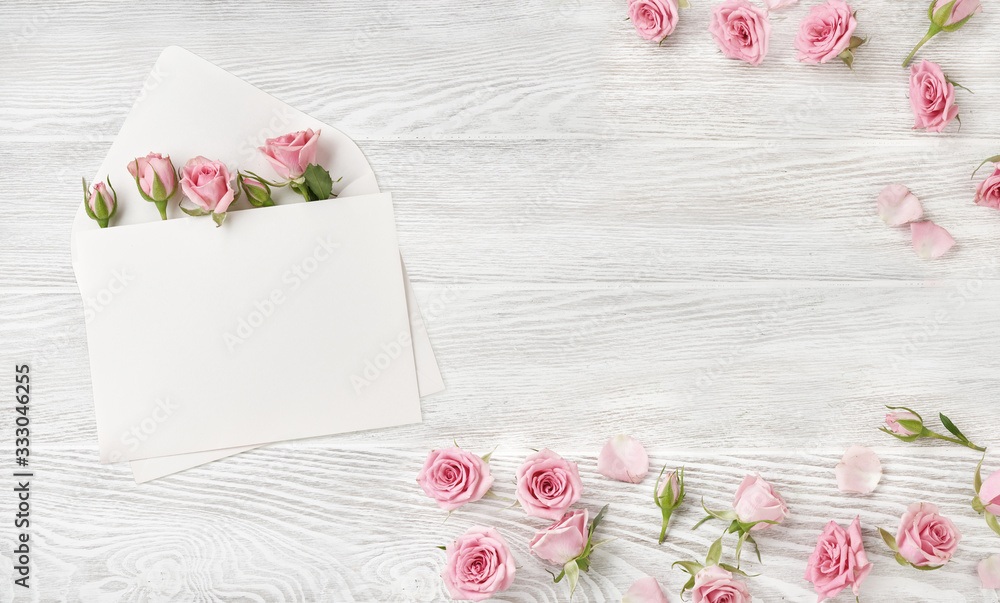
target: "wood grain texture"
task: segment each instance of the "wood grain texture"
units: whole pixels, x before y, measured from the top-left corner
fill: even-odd
[[[35,590],[16,593],[11,583],[11,530],[0,530],[0,601],[436,601],[448,598],[439,578],[443,555],[434,548],[476,524],[496,525],[509,539],[519,564],[517,582],[500,601],[566,601],[567,593],[526,550],[532,532],[544,525],[498,499],[469,505],[447,519],[413,482],[426,451],[453,441],[482,453],[499,445],[493,464],[499,496],[512,497],[514,469],[532,448],[548,446],[581,464],[587,509],[612,504],[602,532],[615,540],[598,552],[573,601],[615,601],[639,576],[654,575],[676,594],[684,580],[669,564],[702,556],[721,526],[689,530],[701,516],[696,502],[725,507],[744,473],[759,471],[785,495],[793,517],[760,538],[764,565],[747,561],[757,602],[815,601],[801,574],[823,524],[860,515],[874,568],[863,601],[989,602],[998,596],[979,589],[974,566],[1000,544],[968,506],[976,453],[944,444],[904,445],[874,431],[886,403],[944,411],[978,443],[1000,445],[996,416],[1000,214],[972,204],[974,165],[1000,151],[999,13],[989,7],[959,32],[936,37],[922,53],[975,93],[957,92],[963,123],[937,135],[912,130],[902,58],[926,30],[924,1],[858,0],[859,32],[872,38],[858,53],[855,74],[841,65],[809,66],[795,62],[792,38],[811,1],[774,14],[771,53],[759,69],[722,58],[706,30],[711,2],[683,10],[677,33],[660,47],[634,36],[622,1],[538,0],[507,4],[428,0],[394,4],[270,1],[101,2],[5,0],[0,10],[0,303],[0,367],[30,361],[35,377]],[[70,265],[68,238],[81,175],[94,173],[163,46],[182,45],[357,139],[396,204],[399,239],[449,390],[424,400],[422,425],[273,445],[139,487],[125,466],[99,466],[82,308]],[[686,465],[690,497],[662,547],[654,544],[659,516],[650,499],[653,477],[633,487],[597,475],[595,455],[609,435],[631,432],[648,445],[653,464]],[[966,534],[953,563],[927,574],[898,567],[877,537],[876,526],[892,529],[908,502],[935,502]],[[888,182],[904,182],[922,199],[927,217],[951,230],[959,245],[937,262],[920,261],[911,251],[906,230],[886,227],[874,216],[874,196]],[[832,467],[853,443],[877,447],[886,473],[873,496],[837,493]],[[10,517],[13,500],[3,496],[0,517]],[[10,434],[10,412],[3,412],[0,431]]]

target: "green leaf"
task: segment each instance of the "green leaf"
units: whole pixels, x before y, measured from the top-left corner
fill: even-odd
[[[310,196],[317,200],[325,200],[331,198],[333,182],[328,171],[320,166],[315,164],[310,164],[306,169],[303,175],[305,179],[305,183],[309,190]]]
[[[985,516],[987,525],[998,535],[1000,535],[1000,522],[995,515],[994,515],[986,511]]]
[[[592,537],[594,532],[603,519],[607,512],[609,506],[607,503],[599,512],[594,518],[590,526],[588,533],[588,540]]]
[[[942,413],[939,413],[939,418],[941,422],[947,430],[961,440],[965,442],[969,441],[967,437],[959,430],[949,418]]]
[[[707,555],[705,565],[708,566],[717,565],[721,559],[722,551],[722,536],[712,543],[712,544]]]
[[[447,550],[447,547],[445,546],[439,546],[435,547],[441,550]]]
[[[995,163],[1000,162],[1000,155],[995,155],[997,156],[990,157],[984,160],[976,169],[972,174],[972,178],[974,178],[976,173],[987,163]]]
[[[889,548],[893,551],[898,551],[898,546],[894,536],[882,528],[878,528],[880,535]]]

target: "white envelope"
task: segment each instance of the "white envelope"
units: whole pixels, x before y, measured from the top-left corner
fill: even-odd
[[[323,129],[319,143],[318,162],[329,168],[335,178],[342,178],[334,187],[340,198],[378,192],[375,176],[362,152],[346,135],[290,107],[226,72],[182,49],[171,46],[162,53],[95,179],[101,180],[110,173],[119,195],[119,211],[114,221],[115,227],[158,220],[152,204],[142,201],[123,168],[127,162],[152,150],[170,154],[178,164],[196,154],[222,159],[233,169],[250,169],[266,175],[271,173],[255,149],[265,138],[304,128]],[[407,282],[406,288],[417,374],[421,396],[443,390],[443,383],[412,292]],[[244,446],[225,450],[215,450],[133,462],[137,479],[144,481],[248,449]],[[78,251],[76,241],[80,234],[98,228],[80,208],[73,229],[73,266],[78,274],[94,260]],[[101,298],[84,297],[89,319],[99,316],[104,308]],[[274,195],[279,204],[300,202],[300,198],[281,189]],[[185,218],[172,206],[169,211],[170,218]]]

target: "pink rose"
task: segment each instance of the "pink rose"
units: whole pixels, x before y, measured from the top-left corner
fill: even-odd
[[[559,519],[569,507],[580,499],[582,491],[582,485],[576,464],[569,462],[550,450],[544,449],[527,457],[526,461],[516,470],[517,482],[516,499],[528,515],[553,520]]]
[[[994,163],[994,172],[979,184],[976,190],[975,203],[984,206],[996,209],[1000,209],[1000,163]]]
[[[982,504],[985,508],[985,511],[993,515],[1000,516],[1000,470],[993,473],[982,482],[978,495]]]
[[[116,196],[110,192],[104,182],[97,182],[91,189],[88,201],[88,205],[93,213],[99,216],[103,215],[108,216],[112,215],[116,209]]]
[[[127,165],[127,169],[134,179],[137,179],[139,188],[146,198],[153,201],[165,201],[174,194],[177,183],[175,169],[169,157],[156,153],[150,153],[145,157],[137,158]],[[160,182],[157,187],[157,178]]]
[[[910,84],[910,102],[915,121],[914,129],[925,128],[929,131],[940,132],[958,115],[958,108],[954,105],[955,97],[954,86],[948,82],[940,67],[936,64],[923,59],[920,63],[911,65]]]
[[[767,12],[745,0],[726,0],[721,4],[713,7],[709,30],[724,56],[745,61],[752,65],[759,65],[764,59],[767,53],[771,27]]]
[[[467,503],[474,502],[481,499],[491,487],[494,481],[488,463],[481,457],[456,447],[431,451],[417,477],[417,481],[428,496],[436,501],[441,508],[450,511],[458,508]]]
[[[636,581],[628,590],[622,598],[622,603],[670,603],[662,587],[656,579],[650,576],[647,576]]]
[[[232,177],[224,163],[217,161],[211,161],[201,155],[188,161],[182,169],[181,187],[184,194],[204,211],[219,214],[225,213],[234,199],[234,191],[231,181]]]
[[[676,506],[680,497],[680,485],[677,472],[672,471],[664,475],[658,486],[656,494],[659,502],[669,506]],[[670,488],[671,500],[662,500],[669,484]]]
[[[481,601],[509,588],[515,577],[515,562],[505,539],[494,528],[472,527],[454,542],[446,546],[446,563],[441,575],[452,598],[456,600]]]
[[[677,23],[679,10],[677,0],[629,0],[628,9],[629,17],[637,33],[644,39],[660,42],[674,31]]]
[[[767,481],[757,475],[747,475],[737,490],[733,506],[740,521],[746,523],[761,521],[769,521],[780,523],[790,515],[789,511],[784,501]],[[769,523],[759,523],[750,530],[762,530],[775,524]]]
[[[979,562],[977,568],[977,572],[980,578],[983,589],[1000,589],[1000,555],[993,555]]]
[[[898,554],[913,565],[919,567],[935,567],[945,565],[952,557],[962,536],[953,523],[948,519],[940,515],[937,507],[929,503],[915,503],[910,505],[902,517],[896,536]]]
[[[877,199],[877,205],[880,218],[888,225],[899,226],[916,220],[923,216],[922,206],[917,197],[910,192],[908,188],[900,184],[890,184],[883,189]]]
[[[318,139],[320,131],[307,130],[297,132],[266,140],[264,146],[259,149],[278,174],[284,179],[293,180],[302,176],[309,164],[315,163]]]
[[[930,221],[914,222],[910,224],[912,245],[916,253],[921,257],[927,259],[938,258],[954,246],[955,241],[948,231]]]
[[[648,456],[643,446],[635,439],[626,435],[621,435],[611,438],[599,453],[597,467],[600,474],[612,479],[625,482],[638,483],[645,477],[649,469],[649,463]]]
[[[871,571],[872,565],[868,560],[863,544],[859,518],[855,518],[847,531],[834,521],[830,521],[819,538],[816,546],[808,561],[805,579],[813,583],[820,602],[828,598],[833,598],[845,588],[850,586],[854,594],[858,597],[861,584]]]
[[[702,568],[695,576],[695,583],[691,591],[693,603],[749,603],[751,599],[747,587],[742,581],[734,580],[732,573],[716,565]]]
[[[939,25],[946,27],[950,27],[970,17],[975,14],[983,12],[980,0],[955,0],[950,12],[943,14],[943,20]],[[932,15],[949,4],[952,0],[935,0],[931,11]]]
[[[530,552],[555,565],[564,565],[582,554],[588,541],[587,510],[578,510],[567,514],[544,530],[537,532],[529,545]]]
[[[857,25],[851,6],[841,0],[828,0],[826,3],[812,7],[809,14],[801,21],[798,33],[795,39],[795,46],[798,51],[797,60],[808,63],[825,63],[840,56],[851,44],[851,38]]]
[[[917,432],[911,431],[899,424],[899,421],[916,421],[921,422],[920,417],[912,412],[904,412],[894,411],[886,414],[885,421],[886,427],[893,433],[904,436],[916,435]]]

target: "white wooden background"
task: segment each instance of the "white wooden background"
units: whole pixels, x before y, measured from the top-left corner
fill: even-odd
[[[625,18],[625,0],[524,0],[516,3],[427,0],[382,3],[274,1],[106,2],[3,0],[0,11],[0,368],[30,362],[34,386],[34,589],[15,593],[11,575],[13,493],[0,496],[0,601],[429,601],[447,598],[439,576],[444,554],[436,548],[474,524],[496,525],[511,543],[520,567],[506,601],[567,601],[568,594],[526,550],[532,532],[546,524],[494,500],[477,503],[446,517],[413,482],[427,450],[453,442],[483,453],[499,445],[493,464],[500,496],[513,496],[513,471],[530,449],[547,446],[580,463],[588,509],[612,503],[602,535],[616,540],[599,550],[573,601],[616,601],[637,577],[653,574],[676,596],[685,578],[669,564],[702,556],[721,526],[689,529],[702,516],[696,501],[725,507],[744,472],[760,471],[787,498],[792,518],[759,538],[765,564],[748,563],[755,601],[812,601],[804,563],[826,521],[861,517],[874,570],[864,588],[864,601],[997,601],[996,594],[980,590],[974,566],[1000,543],[968,506],[976,452],[943,444],[904,445],[874,431],[888,403],[946,412],[977,442],[1000,445],[997,416],[1000,273],[1000,213],[974,206],[971,170],[982,158],[1000,152],[1000,9],[991,3],[960,32],[936,37],[922,53],[975,93],[957,92],[963,123],[939,135],[913,131],[902,58],[927,29],[924,0],[857,0],[860,33],[872,38],[858,53],[856,67],[799,65],[792,44],[798,22],[816,0],[774,14],[770,56],[759,69],[722,58],[706,30],[711,3],[696,0],[662,48],[637,38]],[[68,231],[80,198],[78,177],[94,173],[160,50],[181,45],[356,138],[371,160],[383,189],[394,192],[400,241],[449,390],[424,400],[422,425],[271,446],[138,487],[125,466],[99,466],[81,303],[70,267]],[[636,486],[607,481],[596,473],[596,454],[608,436],[632,432],[650,449],[653,464],[687,465],[689,497],[664,546],[655,545],[659,513],[652,503],[653,477]],[[954,562],[927,574],[896,565],[874,528],[893,528],[907,503],[936,503],[965,533]],[[959,245],[938,261],[920,260],[909,247],[908,230],[885,227],[874,214],[875,195],[893,181],[905,182],[923,201],[927,216],[951,231]],[[851,444],[872,444],[881,455],[886,475],[873,496],[839,494],[832,467]],[[3,457],[11,452],[11,386],[2,394]],[[1000,469],[1000,454],[991,454],[985,466]]]

